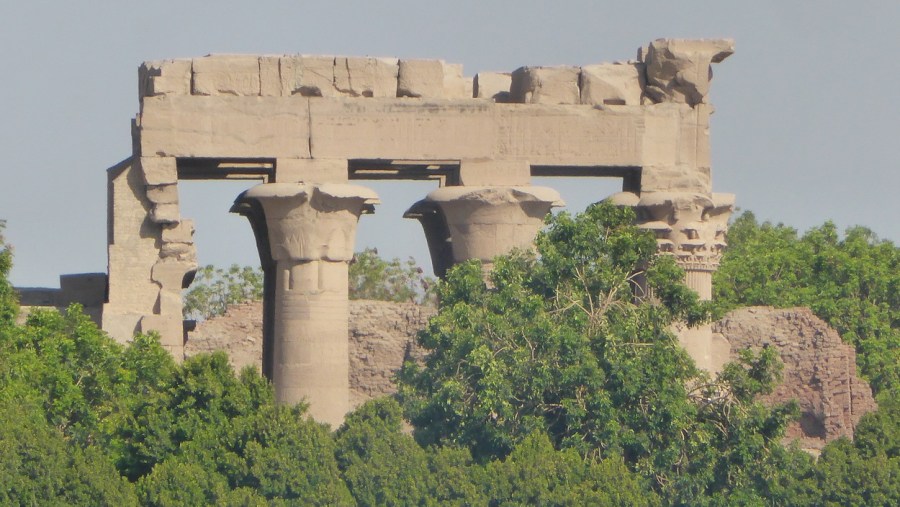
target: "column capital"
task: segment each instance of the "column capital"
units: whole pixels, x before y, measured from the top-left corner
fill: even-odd
[[[413,205],[405,215],[409,218],[418,218],[425,228],[433,259],[444,259],[440,265],[435,264],[436,272],[439,276],[448,266],[445,257],[452,257],[452,264],[472,259],[480,259],[488,269],[494,257],[505,254],[516,248],[529,248],[552,207],[565,205],[558,192],[548,187],[530,186],[454,186],[440,188],[428,194],[425,199]]]
[[[366,187],[344,184],[267,183],[258,185],[241,194],[236,202],[252,200],[259,202],[263,209],[268,229],[271,254],[275,261],[290,260],[299,262],[320,260],[333,261],[351,261],[353,252],[356,223],[361,214],[372,212],[374,205],[380,202],[376,193]]]
[[[734,195],[717,193],[710,194],[696,193],[654,192],[638,196],[632,193],[617,193],[612,199],[614,203],[632,207],[636,210],[638,227],[653,231],[656,236],[660,253],[674,256],[677,263],[687,270],[712,272],[717,269],[726,244],[725,239],[729,218],[734,208]]]

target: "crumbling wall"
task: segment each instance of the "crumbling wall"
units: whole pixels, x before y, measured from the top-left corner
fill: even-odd
[[[417,305],[413,303],[395,303],[380,301],[352,300],[350,304],[350,373],[351,403],[355,406],[369,399],[396,392],[391,378],[407,358],[417,360],[422,358],[422,354],[415,344],[415,334],[426,325],[428,320],[436,311],[434,307]],[[228,353],[232,365],[238,370],[246,366],[261,368],[262,340],[262,307],[259,301],[230,306],[226,314],[198,323],[195,330],[189,333],[184,353],[188,357],[199,353],[222,350]]]
[[[802,418],[787,429],[787,440],[799,439],[804,449],[821,449],[827,442],[843,436],[851,437],[862,415],[877,408],[870,387],[857,376],[855,350],[841,340],[840,335],[806,308],[778,309],[767,307],[752,307],[733,311],[711,327],[731,344],[733,358],[743,348],[776,347],[784,364],[784,379],[774,392],[761,400],[767,403],[780,403],[796,398],[801,408]],[[413,304],[355,300],[350,302],[350,371],[351,401],[356,405],[370,398],[395,392],[391,378],[406,358],[422,359],[422,351],[415,346],[415,335],[435,312],[435,308]],[[261,302],[231,306],[226,315],[202,322],[190,333],[185,349],[187,356],[217,350],[225,350],[236,369],[249,365],[261,366]]]
[[[771,394],[764,397],[763,402],[780,403],[796,398],[801,408],[801,421],[791,424],[786,435],[788,439],[799,439],[802,446],[808,449],[821,449],[827,442],[844,436],[852,438],[854,430],[862,415],[877,408],[869,385],[857,376],[856,353],[852,346],[844,343],[836,331],[806,308],[777,309],[769,307],[750,307],[732,311],[713,326],[713,331],[722,335],[731,345],[733,359],[744,348],[758,349],[767,346],[776,348],[784,364],[783,381]]]

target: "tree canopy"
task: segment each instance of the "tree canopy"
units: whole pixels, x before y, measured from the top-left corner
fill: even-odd
[[[400,376],[400,397],[372,400],[355,409],[335,431],[308,418],[304,406],[276,406],[271,387],[253,368],[235,374],[223,353],[199,355],[177,365],[153,335],[138,335],[125,346],[112,341],[74,305],[65,312],[32,310],[24,325],[16,325],[16,296],[7,279],[12,250],[0,240],[0,485],[0,503],[14,505],[705,505],[891,505],[900,504],[900,403],[884,389],[879,410],[862,418],[854,441],[840,440],[827,445],[818,461],[780,442],[785,422],[796,412],[791,405],[767,408],[752,401],[778,379],[779,363],[771,351],[745,353],[714,380],[697,370],[669,331],[674,320],[702,321],[710,312],[680,281],[683,275],[669,258],[655,256],[654,239],[630,225],[632,213],[602,204],[574,217],[565,214],[549,219],[533,253],[521,252],[498,260],[487,282],[476,262],[458,266],[440,286],[441,312],[418,338],[429,353],[425,365],[407,364]],[[412,421],[415,437],[403,432],[403,419]],[[652,291],[632,291],[641,278]]]
[[[855,347],[860,372],[871,384],[876,393],[900,389],[900,249],[891,242],[879,239],[871,230],[863,227],[852,227],[841,237],[833,223],[827,222],[800,235],[793,229],[780,224],[759,223],[751,212],[745,212],[732,222],[728,238],[729,246],[723,258],[721,267],[714,276],[715,299],[722,311],[739,306],[764,305],[779,307],[806,306],[837,330],[843,339]]]

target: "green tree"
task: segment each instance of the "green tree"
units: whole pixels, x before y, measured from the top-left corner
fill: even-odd
[[[95,446],[84,449],[76,443],[65,438],[62,433],[48,424],[42,413],[41,407],[35,405],[29,400],[9,396],[15,393],[6,385],[0,393],[0,489],[0,505],[138,505],[133,486],[117,474],[110,460],[101,449]]]
[[[797,413],[792,406],[768,410],[752,401],[753,396],[772,388],[778,364],[773,351],[743,358],[714,383],[700,373],[669,330],[675,320],[700,321],[708,314],[696,295],[682,283],[683,273],[670,258],[657,256],[655,238],[633,226],[634,212],[602,203],[574,217],[564,213],[548,219],[547,228],[537,237],[537,256],[524,253],[496,259],[488,287],[484,282],[479,264],[472,262],[453,268],[440,289],[441,311],[419,336],[419,343],[429,352],[423,369],[409,362],[400,374],[400,393],[419,442],[425,445],[464,445],[481,461],[508,456],[529,434],[546,433],[557,447],[573,449],[583,456],[597,460],[620,457],[673,501],[696,504],[715,495],[727,496],[744,484],[767,484],[776,480],[777,464],[786,458],[779,443],[785,423]],[[653,297],[636,297],[635,284],[643,277]]]
[[[224,314],[228,306],[244,302],[261,300],[263,296],[263,283],[264,277],[261,268],[247,266],[241,267],[233,263],[227,270],[208,265],[199,269],[189,290],[185,292],[183,311],[185,318],[202,319]]]
[[[400,405],[390,397],[368,401],[348,416],[344,424],[336,433],[336,455],[343,477],[359,506],[400,505],[433,506],[442,505],[483,505],[486,501],[473,474],[471,456],[467,450],[454,448],[421,448],[409,435],[402,433],[402,417]]]
[[[0,333],[4,333],[4,328],[8,328],[13,324],[18,313],[17,297],[11,283],[7,279],[12,266],[12,249],[5,241],[3,234],[6,224],[5,220],[0,220]]]
[[[411,258],[405,261],[395,258],[389,261],[379,257],[376,249],[368,248],[355,254],[349,268],[349,299],[368,299],[398,302],[415,302],[421,304],[434,304],[436,296],[436,280],[424,275],[421,267]],[[239,266],[235,264],[226,270],[210,265],[200,268],[190,288],[185,292],[183,314],[188,319],[204,319],[224,314],[229,305],[250,301],[262,300],[264,275],[260,267]]]
[[[402,302],[433,303],[436,284],[434,279],[423,274],[422,268],[418,266],[413,258],[408,258],[405,262],[396,257],[390,261],[380,258],[375,248],[367,248],[355,254],[349,268],[349,293],[351,299],[365,299]]]
[[[660,505],[660,498],[645,483],[641,478],[629,470],[621,458],[609,458],[598,461],[585,460],[573,449],[555,450],[548,436],[539,432],[524,438],[505,459],[490,462],[485,467],[483,484],[491,505],[516,506],[565,506],[588,505],[619,506],[649,506]]]
[[[779,307],[806,306],[836,329],[845,341],[856,347],[859,370],[871,383],[876,392],[900,386],[900,249],[863,227],[851,227],[842,238],[833,223],[828,222],[799,236],[795,230],[780,224],[758,223],[752,213],[745,212],[734,221],[729,230],[729,247],[714,278],[715,298],[721,310],[747,305],[766,305]]]

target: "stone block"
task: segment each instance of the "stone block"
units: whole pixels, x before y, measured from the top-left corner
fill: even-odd
[[[712,75],[711,64],[720,62],[734,53],[734,41],[729,39],[698,40],[672,39],[659,39],[650,43],[643,60],[646,64],[647,82],[645,93],[651,103],[667,102],[684,103],[692,106],[704,102],[709,89],[709,83]]]
[[[474,98],[492,99],[496,102],[503,103],[510,102],[510,89],[512,79],[510,73],[502,73],[486,72],[477,74],[474,79],[474,90],[473,94]]]
[[[194,261],[196,258],[196,249],[192,243],[170,242],[163,244],[160,249],[159,257],[165,260],[172,259],[180,261]]]
[[[472,78],[468,78],[463,75],[463,68],[462,64],[449,64],[442,62],[444,75],[443,82],[443,92],[440,98],[449,99],[470,99],[474,97],[473,88],[473,82]]]
[[[187,95],[191,93],[191,60],[160,60],[144,62],[139,68],[139,97],[165,95]]]
[[[581,70],[580,83],[580,100],[582,104],[603,105],[641,105],[641,99],[645,85],[644,72],[644,64],[635,62],[583,66]]]
[[[442,61],[436,60],[399,60],[397,96],[419,98],[423,97],[434,98],[442,98],[444,89],[444,66]]]
[[[448,64],[441,60],[399,60],[399,67],[397,97],[457,99],[472,98],[472,80],[464,77],[462,73],[462,64]]]
[[[138,330],[143,333],[147,333],[154,331],[159,332],[161,345],[172,354],[177,362],[183,361],[184,331],[183,319],[180,314],[176,315],[145,315],[140,318]]]
[[[282,96],[282,84],[280,68],[281,56],[260,56],[259,61],[260,91],[260,96]]]
[[[548,105],[490,104],[496,109],[493,129],[490,133],[496,141],[495,150],[487,157],[499,160],[528,160],[532,165],[563,166],[642,166],[644,123],[644,108],[624,106],[613,111],[574,105]]]
[[[239,55],[213,55],[194,59],[192,66],[192,94],[213,96],[218,95],[254,96],[260,95],[260,75],[259,58],[255,56]]]
[[[347,160],[341,159],[277,159],[275,170],[275,183],[348,183],[348,169]]]
[[[60,275],[60,301],[65,307],[72,303],[81,303],[85,308],[103,305],[105,300],[107,284],[107,275],[104,273],[82,273],[76,274]]]
[[[177,183],[177,160],[173,157],[140,157],[140,165],[145,185],[152,186],[173,185]]]
[[[530,184],[530,166],[528,162],[523,160],[511,160],[470,159],[460,161],[460,179],[461,185],[470,186],[522,186]]]
[[[399,69],[397,59],[357,58],[337,57],[334,64],[334,86],[338,92],[344,95],[356,97],[396,97],[397,89],[397,81]]]
[[[183,220],[175,224],[167,224],[162,227],[162,241],[165,243],[193,243],[194,226],[192,220]]]
[[[160,224],[174,224],[180,221],[180,213],[178,204],[160,204],[153,207],[150,213],[150,220],[155,223]]]
[[[119,343],[124,344],[131,340],[136,332],[139,332],[139,326],[142,314],[132,312],[123,314],[116,312],[116,305],[107,303],[103,306],[102,317],[102,329],[111,337]]]
[[[512,73],[510,93],[512,102],[534,104],[580,104],[579,76],[580,69],[576,67],[561,66],[559,67],[523,67],[516,70]]]
[[[177,184],[165,184],[161,185],[148,185],[146,189],[147,197],[149,201],[155,204],[176,204],[179,202],[179,198]]]
[[[307,100],[287,100],[280,97],[170,96],[145,98],[140,124],[141,153],[178,157],[249,158],[309,158],[309,104]]]
[[[298,55],[282,57],[280,61],[282,84],[282,96],[289,96],[298,95],[308,97],[331,97],[340,95],[334,85],[334,66],[335,58],[330,56],[309,56]]]

